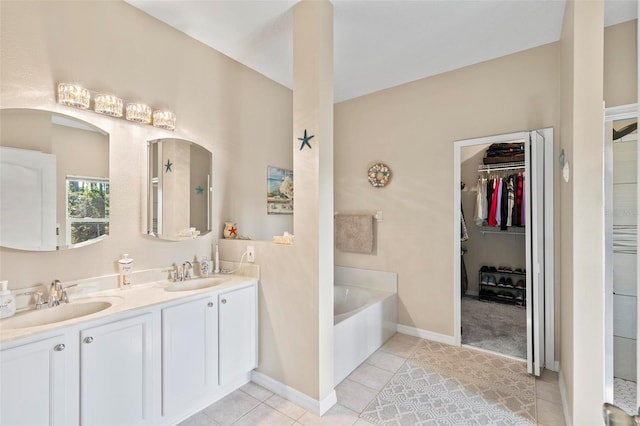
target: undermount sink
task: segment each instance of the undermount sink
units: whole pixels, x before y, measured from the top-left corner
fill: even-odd
[[[195,279],[178,282],[176,282],[164,288],[165,291],[173,292],[182,291],[188,291],[208,288],[219,285],[226,281],[226,278],[201,278],[199,279]]]
[[[25,328],[39,326],[69,320],[93,314],[105,310],[113,305],[110,301],[98,301],[76,302],[72,302],[55,307],[38,310],[31,310],[19,313],[12,317],[6,319],[0,320],[0,328],[11,329]]]

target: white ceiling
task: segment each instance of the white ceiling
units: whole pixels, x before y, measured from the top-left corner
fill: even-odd
[[[401,84],[560,40],[565,0],[333,0],[334,8],[334,67],[335,101],[339,102]],[[124,0],[132,5],[287,87],[292,88],[292,38],[291,9],[298,0]],[[638,18],[638,0],[605,0],[605,26]]]

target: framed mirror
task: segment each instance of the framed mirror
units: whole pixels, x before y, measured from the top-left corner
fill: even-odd
[[[7,248],[36,251],[51,251],[88,245],[105,239],[109,234],[109,135],[97,127],[72,117],[41,110],[25,109],[2,109],[0,113],[0,245]]]
[[[146,234],[165,240],[176,241],[196,238],[211,231],[211,193],[212,153],[196,143],[182,139],[166,138],[148,142],[148,183],[147,221]]]

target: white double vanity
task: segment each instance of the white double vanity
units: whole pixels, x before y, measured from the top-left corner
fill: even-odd
[[[136,285],[131,288],[102,291],[89,297],[72,299],[68,305],[24,312],[0,322],[0,425],[105,425],[174,424],[186,418],[249,381],[251,371],[257,366],[257,279],[245,276],[223,275],[215,278],[202,278],[176,283],[165,281]],[[105,308],[96,312],[51,323],[36,324],[47,315],[55,317],[57,309],[67,309],[75,305]],[[185,291],[174,291],[182,283]],[[80,307],[74,311],[83,314]]]

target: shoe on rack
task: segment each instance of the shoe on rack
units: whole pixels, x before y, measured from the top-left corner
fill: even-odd
[[[499,266],[497,270],[501,272],[512,272],[512,269],[510,267],[506,266]]]
[[[495,286],[496,284],[496,280],[495,276],[491,275],[487,275],[487,280],[486,284],[491,286]]]
[[[487,267],[489,266],[483,265],[480,270],[480,272],[488,272],[489,268]]]
[[[523,280],[518,280],[515,286],[515,288],[520,289],[525,289],[526,287],[525,281]]]
[[[505,285],[505,278],[503,277],[501,277],[498,282],[497,285],[501,287],[504,287]]]
[[[488,275],[482,274],[480,283],[483,284],[488,284]]]
[[[488,272],[497,272],[497,269],[495,267],[491,266],[488,267]]]
[[[523,273],[523,269],[521,268],[517,268],[512,272],[517,273],[521,273],[519,274]]]
[[[513,287],[514,285],[512,279],[509,277],[508,277],[505,279],[505,283],[504,283],[506,287]]]

